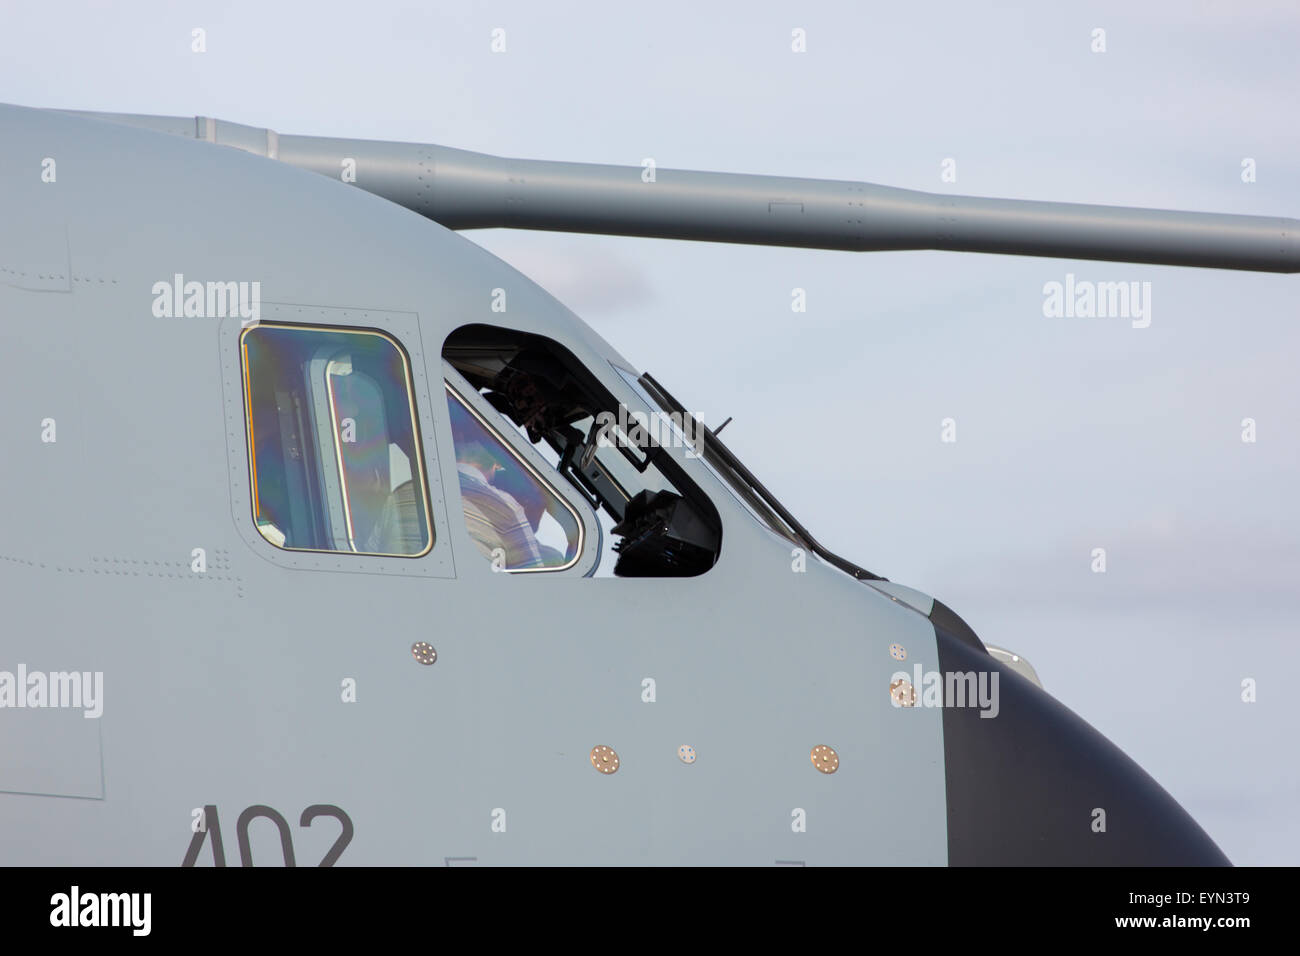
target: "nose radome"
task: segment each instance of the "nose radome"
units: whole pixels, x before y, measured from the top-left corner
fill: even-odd
[[[1126,754],[1053,697],[982,650],[936,626],[941,672],[987,673],[986,684],[997,689],[996,708],[947,706],[943,710],[949,865],[1076,865],[1223,866],[1231,863],[1184,809]]]

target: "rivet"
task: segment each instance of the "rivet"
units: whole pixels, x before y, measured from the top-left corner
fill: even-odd
[[[678,755],[682,762],[688,764],[694,763],[696,759],[696,753],[694,748],[689,745],[681,745],[678,750]]]
[[[811,752],[811,759],[814,766],[819,771],[825,774],[832,774],[838,769],[839,763],[838,755],[834,749],[825,745],[816,745]]]
[[[907,679],[899,678],[890,683],[890,696],[899,707],[914,707],[916,702],[916,696],[914,687]]]
[[[907,653],[904,647],[901,644],[895,643],[890,646],[889,651],[891,657],[896,660],[901,661],[906,659]]]
[[[610,747],[602,745],[598,745],[591,750],[590,758],[593,766],[600,772],[607,775],[615,773],[618,769],[620,764],[617,753]]]
[[[416,661],[424,665],[432,665],[437,660],[437,653],[433,646],[426,642],[417,642],[411,648],[412,654]]]

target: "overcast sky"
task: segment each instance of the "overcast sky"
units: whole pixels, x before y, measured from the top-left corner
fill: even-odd
[[[1025,654],[1051,692],[1118,744],[1172,792],[1237,864],[1300,864],[1300,697],[1292,682],[1300,668],[1300,387],[1300,277],[933,252],[859,254],[485,230],[467,235],[532,276],[712,424],[734,415],[726,441],[825,544],[880,574],[934,594],[965,617],[985,641]],[[1300,217],[1300,12],[1294,3],[1000,3],[993,13],[965,3],[745,2],[622,4],[547,2],[344,3],[168,2],[7,4],[0,18],[0,102],[76,109],[211,116],[293,133],[429,142],[513,156],[815,177],[854,179],[939,192]],[[1128,319],[1044,318],[1043,285],[1076,280],[1151,282],[1151,326],[1137,330]],[[791,312],[791,289],[806,289],[807,312]],[[1257,703],[1241,702],[1243,679],[1257,680]],[[957,442],[940,442],[942,419],[955,419]],[[1107,572],[1093,574],[1091,552],[1106,548]],[[206,53],[191,52],[193,28],[206,30]],[[1256,420],[1257,442],[1241,441],[1243,418]],[[1242,159],[1255,159],[1257,182],[1242,182]],[[806,53],[791,51],[793,29],[806,30]],[[941,181],[941,161],[955,159],[956,182]],[[493,29],[505,30],[505,53],[491,52]],[[1105,29],[1105,52],[1092,52],[1094,29]]]

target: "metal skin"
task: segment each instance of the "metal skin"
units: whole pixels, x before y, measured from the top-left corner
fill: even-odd
[[[454,229],[501,227],[803,247],[854,251],[928,249],[1119,261],[1292,273],[1300,271],[1300,221],[1292,219],[939,195],[864,183],[512,159],[440,146],[285,135],[212,118],[77,113],[231,146],[338,179],[345,159],[356,163],[358,186]]]
[[[888,223],[840,236],[780,204],[844,185],[677,173],[709,202],[642,201],[630,191],[672,189],[670,177],[612,185],[623,172],[554,164],[553,192],[530,179],[523,212],[492,170],[456,151],[290,138],[209,121],[132,118],[136,125],[0,105],[0,329],[10,364],[0,382],[1,495],[11,504],[0,549],[0,670],[103,672],[102,717],[53,708],[0,708],[0,858],[11,864],[756,864],[1226,864],[1226,858],[1174,800],[1116,748],[1044,692],[993,659],[955,613],[919,592],[860,581],[809,554],[800,574],[790,542],[766,529],[698,458],[664,449],[717,509],[723,536],[715,565],[695,578],[593,578],[600,528],[580,498],[592,534],[576,566],[551,574],[494,574],[466,532],[443,382],[466,385],[441,356],[447,335],[474,322],[535,334],[563,345],[618,402],[646,407],[613,367],[636,368],[546,292],[483,249],[403,204],[461,227],[504,224],[846,248],[963,248],[1295,271],[1294,221],[1168,214],[1078,212],[1082,236],[1035,204],[972,204],[981,213],[937,240]],[[156,318],[151,287],[178,274],[199,281],[260,281],[261,321],[379,329],[401,342],[411,363],[435,544],[420,559],[280,551],[257,533],[251,516],[239,318]],[[998,673],[1002,696],[995,720],[973,707],[894,707],[890,675],[913,668]],[[618,752],[618,772],[598,773],[589,755],[598,744]],[[818,774],[809,755],[820,744],[836,749],[838,770]],[[729,216],[726,191],[759,203],[757,217]],[[356,185],[338,182],[337,149],[358,160]],[[428,180],[408,180],[421,149],[434,156]],[[508,311],[492,312],[493,289],[507,290]],[[41,178],[45,158],[57,160],[57,180]]]

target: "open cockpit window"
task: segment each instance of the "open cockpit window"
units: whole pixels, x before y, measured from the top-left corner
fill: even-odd
[[[678,463],[644,430],[628,425],[630,414],[570,352],[548,338],[491,326],[473,325],[456,330],[445,342],[443,356],[503,419],[510,432],[528,443],[598,512],[610,546],[597,572],[622,576],[693,576],[708,570],[718,558],[721,525],[714,505],[689,481]],[[462,441],[468,449],[472,442],[457,435],[456,448],[464,498],[467,480],[489,474],[478,467],[467,472]],[[451,391],[449,395],[454,429],[467,411]],[[472,535],[475,517],[466,501],[466,519]]]
[[[286,550],[339,551],[371,555],[413,557],[428,553],[433,543],[409,362],[403,349],[390,337],[377,331],[262,324],[246,329],[241,336],[254,519],[258,531],[267,541]]]
[[[688,443],[713,474],[721,480],[732,495],[753,516],[772,531],[794,544],[806,544],[757,492],[726,463],[721,444],[713,433],[707,431],[700,420],[684,411],[668,411],[648,391],[645,383],[633,372],[611,363],[614,369],[659,421],[661,429]]]

